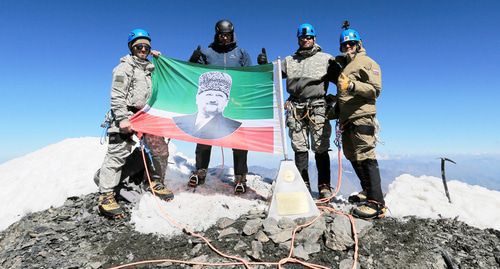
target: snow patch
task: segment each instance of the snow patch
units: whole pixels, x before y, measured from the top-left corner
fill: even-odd
[[[442,179],[430,176],[424,176],[416,177],[408,174],[404,174],[396,178],[394,182],[389,185],[389,191],[385,199],[386,203],[390,210],[391,216],[401,218],[405,216],[413,215],[424,218],[456,218],[472,226],[480,228],[492,228],[500,230],[500,192],[487,189],[483,187],[475,185],[471,185],[455,180],[451,180],[447,183],[452,203],[449,203],[444,190]]]

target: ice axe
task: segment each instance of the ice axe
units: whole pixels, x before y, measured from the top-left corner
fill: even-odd
[[[444,157],[441,157],[441,174],[444,187],[446,195],[449,201],[449,203],[452,203],[451,200],[449,193],[447,184],[445,174],[445,161],[448,161],[454,164],[456,164],[457,163],[452,160]]]

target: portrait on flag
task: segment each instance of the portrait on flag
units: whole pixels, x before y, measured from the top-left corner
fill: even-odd
[[[145,108],[135,114],[130,120],[133,130],[139,133],[147,133],[169,138],[208,145],[247,150],[274,153],[282,153],[282,142],[280,122],[280,113],[278,107],[278,96],[277,85],[281,82],[278,78],[278,67],[277,63],[245,67],[222,67],[196,64],[161,56],[154,59],[155,69],[152,75],[153,92]]]
[[[182,116],[173,117],[175,124],[185,133],[192,136],[203,139],[217,139],[228,136],[236,131],[241,126],[241,122],[226,117],[222,114],[228,103],[232,84],[232,79],[229,74],[217,71],[205,72],[199,77],[198,86],[198,91],[196,97],[196,102],[198,110],[196,113]]]

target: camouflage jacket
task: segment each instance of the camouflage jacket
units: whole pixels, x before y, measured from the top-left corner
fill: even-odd
[[[135,111],[143,108],[146,104],[152,93],[152,89],[151,74],[154,69],[154,65],[147,60],[142,60],[134,56],[128,55],[120,59],[120,64],[114,68],[111,90],[111,109],[117,122],[127,118]]]
[[[333,58],[330,54],[321,52],[321,47],[315,44],[311,50],[299,50],[293,55],[286,57],[282,65],[282,69],[284,78],[287,78],[286,84],[288,93],[290,94],[290,98],[302,101],[308,99],[312,99],[326,96],[329,82],[326,77],[329,60]]]
[[[339,118],[341,123],[364,116],[376,114],[376,98],[380,95],[382,86],[380,66],[376,62],[366,55],[366,51],[362,49],[352,60],[348,62],[342,72],[345,75],[353,82],[354,86],[351,90],[343,92],[339,91],[337,93],[338,103],[340,111]]]

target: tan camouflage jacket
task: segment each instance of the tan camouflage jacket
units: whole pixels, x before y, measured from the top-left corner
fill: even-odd
[[[131,110],[138,110],[143,108],[146,104],[152,93],[152,88],[151,75],[154,69],[154,65],[147,60],[142,60],[134,56],[128,55],[120,58],[120,64],[114,68],[111,90],[111,109],[114,114],[117,123],[133,114]]]
[[[346,65],[342,72],[344,74],[352,81],[354,85],[353,89],[345,92],[337,91],[337,95],[340,112],[339,118],[341,123],[345,123],[350,120],[368,115],[376,115],[376,98],[380,95],[382,86],[381,77],[381,70],[379,65],[374,60],[367,56],[365,50],[361,48],[361,50],[355,57],[355,58]]]

